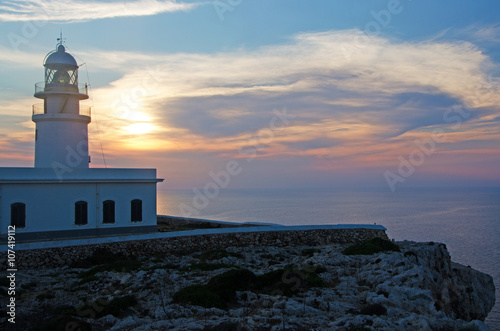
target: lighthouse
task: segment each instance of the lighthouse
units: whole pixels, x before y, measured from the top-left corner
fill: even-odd
[[[78,71],[79,67],[74,57],[68,53],[60,37],[55,50],[48,53],[45,57],[43,63],[45,70],[44,81],[36,84],[34,96],[44,102],[32,106],[32,120],[36,123],[35,140],[35,159],[33,168],[0,167],[0,244],[7,241],[9,228],[16,228],[16,242],[31,241],[78,239],[124,235],[129,236],[157,232],[156,201],[157,203],[156,185],[164,180],[156,177],[156,169],[144,168],[89,168],[88,125],[91,121],[91,107],[80,105],[81,101],[89,98],[86,84],[79,83]]]
[[[45,72],[45,80],[35,85],[35,97],[43,100],[43,104],[34,104],[32,110],[32,120],[36,123],[35,140],[35,157],[34,164],[36,168],[70,169],[79,168],[88,168],[90,161],[88,143],[88,125],[91,121],[91,107],[80,106],[80,101],[88,98],[87,84],[80,84],[78,78],[78,71],[79,67],[74,57],[66,51],[61,37],[55,50],[46,55],[44,62]]]

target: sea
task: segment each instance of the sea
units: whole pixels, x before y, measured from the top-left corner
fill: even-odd
[[[495,282],[497,303],[485,321],[486,325],[493,330],[500,330],[500,187],[476,188],[455,188],[421,188],[403,189],[393,193],[387,190],[367,189],[228,189],[216,191],[186,190],[159,191],[158,200],[158,214],[163,215],[181,216],[242,223],[249,222],[271,223],[287,225],[336,224],[379,224],[386,227],[388,236],[398,241],[405,240],[424,242],[440,242],[446,244],[453,261],[466,265],[493,276]]]

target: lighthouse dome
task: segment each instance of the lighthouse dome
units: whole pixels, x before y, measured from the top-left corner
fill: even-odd
[[[49,54],[45,61],[44,66],[48,68],[52,68],[59,67],[63,66],[69,69],[77,69],[78,67],[77,63],[74,57],[70,54],[65,51],[65,47],[61,44],[57,46],[57,50]]]

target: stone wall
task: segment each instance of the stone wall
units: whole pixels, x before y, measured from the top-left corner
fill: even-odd
[[[95,252],[109,252],[115,254],[122,254],[126,256],[159,256],[171,254],[189,254],[193,252],[227,248],[233,246],[239,247],[258,246],[310,246],[336,244],[355,244],[374,237],[388,239],[385,230],[358,228],[350,229],[283,230],[277,231],[251,232],[221,233],[155,239],[115,242],[102,244],[23,250],[16,251],[16,259],[18,268],[28,267],[33,268],[50,268],[70,265],[79,260],[87,258]],[[0,258],[2,265],[6,264],[6,255]]]

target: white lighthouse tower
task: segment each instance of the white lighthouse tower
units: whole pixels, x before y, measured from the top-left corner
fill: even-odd
[[[43,104],[33,104],[32,120],[36,123],[35,146],[35,159],[34,163],[36,168],[72,169],[77,168],[88,168],[90,160],[88,145],[88,125],[91,120],[90,107],[80,107],[80,100],[88,99],[87,84],[78,84],[78,66],[74,57],[65,50],[61,37],[55,51],[50,52],[44,60],[45,74],[45,81],[35,85],[35,97],[44,100]]]

